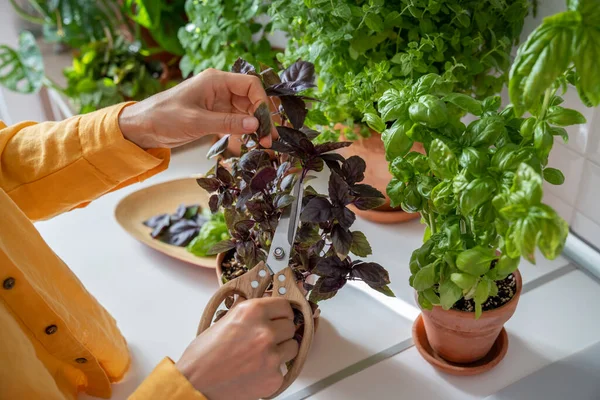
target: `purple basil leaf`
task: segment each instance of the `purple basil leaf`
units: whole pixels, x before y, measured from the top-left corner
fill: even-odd
[[[267,188],[269,184],[273,182],[273,181],[277,176],[277,172],[275,168],[268,166],[270,167],[265,167],[259,170],[252,179],[250,183],[250,187],[254,193],[261,191]]]
[[[292,187],[293,183],[295,182],[296,176],[295,174],[291,174],[287,175],[282,179],[281,184],[280,186],[281,190],[286,190]]]
[[[245,206],[247,201],[251,198],[253,194],[251,189],[249,185],[243,189],[242,190],[239,195],[236,204],[236,209],[238,210],[242,210]]]
[[[329,193],[329,197],[331,201],[334,206],[344,206],[350,202],[351,200],[349,193],[349,186],[339,174],[332,172],[330,176],[328,188]]]
[[[272,142],[271,150],[278,151],[276,152],[282,153],[289,154],[294,152],[294,148],[293,148],[281,140],[276,140]]]
[[[384,195],[380,191],[369,185],[365,184],[356,184],[351,187],[351,191],[355,196],[360,197],[372,197],[384,199]]]
[[[326,300],[334,297],[337,291],[322,292],[321,287],[324,281],[332,278],[319,278],[315,284],[312,291],[310,292],[309,301],[313,303],[317,303],[323,300]],[[325,285],[326,290],[332,286],[328,281]]]
[[[235,248],[235,243],[230,239],[226,240],[224,240],[220,242],[219,242],[212,246],[207,255],[213,255],[221,253],[224,253],[234,248]]]
[[[218,179],[225,185],[230,185],[234,183],[234,181],[233,177],[229,171],[220,165],[217,165],[216,174],[217,179]]]
[[[353,142],[326,142],[328,143],[319,144],[315,146],[315,150],[317,154],[321,154],[325,153],[350,146]]]
[[[341,260],[337,255],[331,257],[321,258],[317,263],[313,272],[314,273],[322,277],[344,278],[350,273],[351,269],[350,263],[346,260]]]
[[[267,87],[281,83],[281,80],[279,76],[275,72],[272,68],[269,68],[264,70],[260,73],[261,77],[262,75],[263,81]]]
[[[209,221],[209,218],[208,218],[202,214],[200,214],[200,213],[196,215],[195,220],[199,227],[202,227],[205,223]]]
[[[353,203],[354,206],[361,210],[369,210],[377,208],[381,206],[386,202],[384,198],[372,197],[361,197],[354,200]]]
[[[353,212],[346,207],[333,207],[332,210],[333,215],[341,226],[347,229],[351,227],[355,220],[356,216]]]
[[[269,155],[263,150],[253,149],[242,156],[239,161],[239,165],[241,169],[246,170],[255,170],[261,167],[269,164]]]
[[[238,58],[235,62],[231,69],[231,72],[235,73],[250,74],[256,74],[256,72],[255,67],[242,58]]]
[[[169,228],[164,234],[160,236],[160,240],[173,245],[182,247],[187,245],[194,237],[198,235],[199,229],[198,224],[192,220],[182,219],[169,227]]]
[[[209,207],[212,213],[217,213],[217,212],[219,208],[219,196],[216,194],[214,194],[210,197],[209,202]]]
[[[324,164],[323,160],[319,157],[313,157],[306,162],[304,163],[303,168],[306,170],[312,170],[318,172],[322,171],[324,166]],[[304,180],[307,181],[307,179]]]
[[[291,96],[296,95],[296,91],[294,89],[287,87],[282,86],[281,84],[279,84],[272,86],[265,89],[266,94],[270,97],[274,97]]]
[[[364,178],[364,173],[366,169],[366,163],[361,157],[357,156],[352,156],[345,160],[342,166],[342,173],[345,180],[349,185],[352,185],[363,180]]]
[[[375,288],[387,285],[390,283],[389,275],[387,271],[380,265],[376,263],[372,262],[355,262],[352,269],[351,273],[351,277],[361,279],[371,287]]]
[[[339,154],[335,153],[330,153],[328,154],[323,154],[320,156],[324,161],[331,171],[337,173],[341,174],[341,166],[340,164],[344,161],[344,157]]]
[[[269,91],[276,93],[281,93],[277,96],[288,95],[294,95],[299,92],[312,88],[316,87],[315,83],[304,81],[295,81],[291,82],[283,82],[272,86],[267,89],[267,95]]]
[[[315,79],[315,71],[314,64],[306,61],[299,60],[291,65],[281,73],[281,79],[283,82],[304,81],[309,83],[313,83]]]
[[[258,128],[256,132],[259,139],[267,136],[271,134],[272,126],[271,114],[269,109],[266,103],[261,103],[257,109],[254,113],[254,116],[258,119],[259,123]]]
[[[305,102],[301,99],[297,97],[291,96],[282,96],[280,98],[282,106],[289,120],[294,128],[299,129],[303,127],[306,116],[308,111],[306,108]]]
[[[308,139],[312,141],[314,139],[318,136],[319,136],[320,132],[317,131],[312,129],[305,126],[304,126],[299,130],[302,132],[306,135]]]
[[[346,283],[347,280],[344,278],[336,278],[326,277],[321,279],[323,280],[319,288],[319,293],[325,293],[336,292],[342,288]]]
[[[239,234],[245,236],[249,234],[251,229],[255,226],[255,221],[249,220],[241,220],[243,221],[238,221],[234,226],[234,230]]]
[[[163,225],[165,222],[165,217],[167,221],[167,225],[170,224],[170,218],[169,214],[159,214],[161,215],[154,216],[147,220],[143,222],[144,225],[150,228],[155,228],[160,225]]]
[[[220,198],[219,201],[222,207],[227,208],[231,207],[233,203],[233,197],[230,191],[224,191],[224,192],[220,194]]]
[[[199,186],[201,187],[209,193],[210,193],[214,192],[218,190],[220,186],[220,182],[218,179],[214,178],[198,178],[196,180]]]
[[[352,242],[352,234],[346,229],[342,227],[337,223],[333,228],[332,233],[332,243],[335,249],[336,253],[341,255],[345,257],[349,253]]]
[[[213,157],[221,154],[227,149],[230,135],[229,134],[224,136],[217,141],[213,145],[209,150],[207,154],[207,158],[209,159]]]
[[[321,239],[322,240],[317,241],[314,245],[309,248],[309,252],[313,253],[311,254],[316,254],[320,255],[323,250],[325,245],[325,241]]]
[[[293,203],[294,199],[294,196],[287,194],[285,194],[278,198],[276,202],[276,206],[278,209],[282,209],[288,206]]]
[[[180,204],[177,209],[175,213],[172,215],[172,219],[173,221],[177,221],[184,218],[187,209],[186,206],[184,204]]]
[[[277,129],[279,135],[282,140],[295,149],[298,149],[305,153],[311,154],[315,154],[315,147],[305,134],[298,130],[288,127],[278,126]]]
[[[332,208],[330,203],[327,199],[320,197],[316,197],[311,199],[304,207],[301,214],[301,221],[306,222],[318,223],[325,222],[330,220],[332,215]]]

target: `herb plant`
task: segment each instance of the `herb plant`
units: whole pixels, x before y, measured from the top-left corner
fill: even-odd
[[[268,65],[273,64],[276,54],[266,36],[271,30],[271,23],[262,23],[266,16],[267,6],[262,0],[238,0],[225,2],[218,0],[188,0],[186,4],[186,10],[189,21],[187,25],[179,30],[179,39],[185,50],[185,55],[181,61],[180,66],[184,77],[192,73],[196,74],[208,68],[226,69],[240,56],[252,63],[262,62]]]
[[[314,123],[343,122],[350,127],[367,113],[374,113],[376,102],[395,80],[416,80],[425,74],[436,73],[452,84],[457,91],[482,97],[499,92],[506,79],[511,48],[518,39],[530,3],[526,0],[429,0],[337,0],[333,1],[311,0],[292,2],[284,0],[273,0],[270,11],[275,28],[286,31],[291,38],[283,60],[287,62],[301,58],[315,63],[319,78],[320,98],[325,101],[317,104],[309,116]]]
[[[372,187],[361,183],[366,166],[363,160],[356,156],[346,159],[332,151],[348,146],[350,142],[332,142],[315,145],[310,141],[319,133],[304,126],[307,111],[305,101],[312,100],[299,93],[314,86],[314,65],[300,60],[278,75],[270,67],[259,72],[250,64],[240,58],[233,67],[233,72],[251,74],[260,77],[269,96],[278,97],[282,105],[277,113],[283,122],[277,129],[280,138],[273,142],[271,155],[258,144],[259,137],[270,133],[271,125],[268,108],[263,104],[255,113],[261,124],[257,132],[243,137],[242,156],[224,161],[218,159],[214,168],[203,178],[198,179],[199,185],[211,193],[210,206],[213,213],[223,207],[224,216],[231,238],[216,245],[211,251],[218,253],[234,250],[236,261],[250,269],[261,261],[265,261],[282,210],[293,202],[293,198],[290,194],[298,173],[308,180],[310,171],[321,171],[326,164],[330,170],[328,195],[319,193],[311,186],[305,187],[300,224],[295,240],[291,264],[298,280],[309,293],[309,300],[314,303],[333,297],[349,280],[362,280],[372,288],[388,295],[394,295],[388,287],[389,279],[387,271],[379,264],[357,260],[351,261],[349,253],[362,257],[371,255],[371,248],[364,234],[351,228],[356,216],[346,205],[353,204],[360,209],[369,209],[382,205],[383,195]],[[229,137],[225,136],[213,146],[208,156],[219,156],[226,148]]]

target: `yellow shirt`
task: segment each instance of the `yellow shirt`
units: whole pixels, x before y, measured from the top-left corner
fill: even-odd
[[[75,399],[79,391],[103,398],[111,397],[111,383],[119,380],[126,374],[130,360],[126,342],[113,319],[55,253],[49,248],[31,222],[46,219],[85,205],[104,194],[130,184],[141,181],[167,168],[170,156],[168,149],[143,150],[125,139],[119,129],[118,115],[127,104],[122,104],[60,122],[33,123],[24,122],[8,128],[0,122],[0,400],[58,400]],[[165,358],[130,398],[141,400],[155,399],[206,400],[179,372],[169,358]]]

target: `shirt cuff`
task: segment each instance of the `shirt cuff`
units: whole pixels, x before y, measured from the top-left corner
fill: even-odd
[[[181,373],[175,366],[173,361],[167,357],[160,362],[152,372],[129,398],[129,400],[166,400],[209,400],[195,389],[192,385]]]
[[[141,181],[166,169],[170,160],[170,149],[151,149],[146,151],[124,138],[119,125],[119,116],[123,109],[135,102],[126,102],[92,113],[81,116],[79,123],[79,136],[84,158],[100,172],[106,180],[116,186],[122,186],[126,181],[127,184]]]

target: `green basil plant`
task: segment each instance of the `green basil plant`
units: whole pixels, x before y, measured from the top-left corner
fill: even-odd
[[[375,113],[376,102],[395,80],[416,80],[420,77],[432,73],[439,74],[458,91],[480,97],[498,93],[506,81],[512,46],[517,42],[526,16],[530,8],[530,1],[526,0],[309,0],[300,1],[272,0],[270,11],[274,28],[287,32],[289,37],[288,49],[279,59],[286,64],[300,58],[314,63],[318,74],[319,96],[323,101],[315,105],[308,114],[309,122],[322,124],[342,122],[351,127],[366,114]],[[344,134],[351,137],[350,128]]]
[[[594,107],[600,103],[600,79],[595,71],[600,59],[600,0],[568,1],[568,11],[546,18],[520,48],[510,74],[509,91],[514,103],[502,108],[500,96],[488,97],[481,101],[465,94],[454,92],[444,76],[427,74],[414,81],[396,82],[394,87],[385,91],[378,101],[378,114],[369,115],[371,125],[380,127],[393,178],[386,190],[393,205],[401,205],[406,212],[420,212],[427,227],[423,245],[413,252],[410,261],[410,284],[418,293],[419,304],[426,310],[438,305],[450,310],[459,299],[474,300],[476,319],[481,315],[483,304],[498,292],[497,281],[504,279],[518,268],[521,256],[534,264],[536,247],[547,259],[555,259],[563,249],[568,232],[568,224],[549,206],[543,203],[543,180],[555,185],[563,184],[564,175],[547,163],[555,138],[569,139],[564,126],[586,123],[584,116],[575,110],[563,107],[561,94],[571,85],[576,86],[583,104]],[[425,154],[409,151],[414,141],[424,144]],[[460,120],[467,112],[478,118],[466,126]]]

